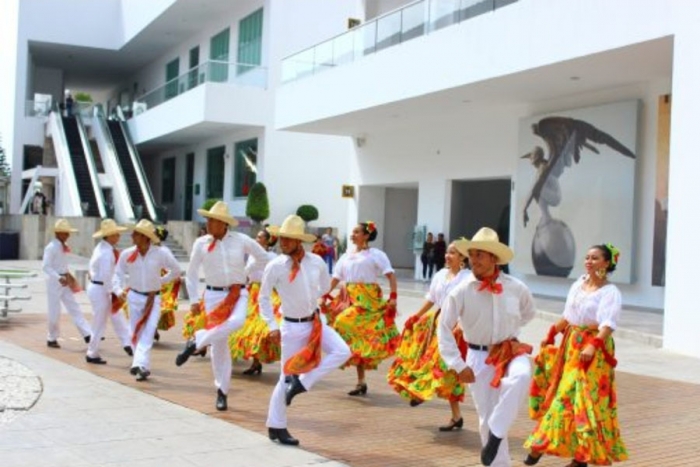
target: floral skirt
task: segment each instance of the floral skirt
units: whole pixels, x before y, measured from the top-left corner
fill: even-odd
[[[400,341],[400,336],[395,323],[396,310],[387,306],[387,302],[382,299],[382,292],[379,284],[348,283],[347,290],[351,305],[336,316],[333,326],[349,346],[352,353],[351,357],[343,367],[360,365],[367,369],[376,369],[380,362],[392,356],[395,352]]]
[[[441,357],[438,348],[437,329],[439,313],[433,310],[425,314],[409,328],[404,328],[401,337],[401,342],[396,352],[395,359],[387,375],[388,382],[397,393],[406,399],[412,400],[428,401],[436,396],[443,399],[460,402],[464,400],[465,387],[459,380],[457,373],[449,369]],[[454,335],[458,343],[463,342],[462,330],[456,327]]]
[[[281,348],[279,342],[275,343],[269,339],[269,327],[260,313],[259,300],[260,283],[254,282],[248,288],[247,316],[243,326],[229,336],[229,346],[233,359],[245,359],[256,358],[262,363],[271,363],[281,360]],[[273,290],[271,297],[275,317],[278,323],[281,321],[280,307],[281,301],[277,292]]]
[[[163,285],[161,288],[161,315],[156,329],[165,331],[171,328],[175,325],[175,312],[178,308],[178,299],[180,287],[180,281],[179,279]]]
[[[582,367],[579,357],[586,344],[598,333],[595,329],[583,327],[571,327],[566,332],[557,356],[561,371],[556,371],[552,365],[536,365],[531,390],[531,413],[536,413],[539,418],[536,427],[525,443],[525,447],[539,453],[574,459],[596,465],[606,465],[628,459],[627,451],[621,437],[617,415],[616,384],[614,378],[614,370],[602,351],[597,349],[587,371]],[[542,397],[541,382],[544,374],[552,374],[548,383],[557,385],[548,389],[551,401]],[[605,343],[607,355],[614,356],[614,341],[609,337]],[[536,411],[532,411],[532,403],[537,404]]]
[[[199,304],[201,312],[197,314],[193,314],[190,310],[186,313],[183,319],[183,324],[182,335],[186,340],[193,339],[196,331],[199,330],[204,329],[206,325],[206,314],[204,310],[204,304],[203,300],[200,300]]]

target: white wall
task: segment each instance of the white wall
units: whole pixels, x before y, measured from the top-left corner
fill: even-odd
[[[698,212],[696,202],[700,197],[700,184],[697,180],[697,175],[700,171],[700,160],[697,156],[697,136],[698,132],[697,113],[700,106],[700,51],[697,46],[700,41],[700,9],[689,8],[678,12],[678,29],[674,41],[673,99],[671,119],[670,167],[669,182],[669,217],[667,241],[666,282],[666,297],[664,321],[664,348],[700,357],[700,341],[697,330],[700,326],[700,315],[697,311],[697,284],[695,270],[700,260],[700,254],[696,246]]]
[[[64,97],[63,70],[54,68],[34,67],[33,80],[33,85],[29,87],[29,90],[33,89],[35,93],[46,94],[51,94],[54,103],[62,101]],[[33,99],[34,95],[30,95],[28,99]]]
[[[532,69],[674,34],[674,14],[682,14],[682,10],[695,8],[692,3],[675,2],[671,8],[666,0],[622,0],[611,2],[604,0],[545,0],[529,1],[523,0],[498,10],[434,32],[428,36],[406,42],[314,76],[287,83],[281,89],[277,105],[277,128],[284,128],[382,105]],[[315,96],[315,106],[304,105],[310,95]],[[575,40],[563,40],[554,38],[575,38]]]
[[[120,9],[122,24],[122,32],[124,43],[129,41],[145,28],[168,8],[174,4],[177,0],[150,0],[146,1],[140,0],[120,0]]]
[[[668,79],[548,101],[528,106],[519,105],[481,108],[448,114],[415,127],[407,126],[367,135],[366,142],[358,156],[357,184],[381,185],[403,183],[419,183],[418,224],[427,224],[430,230],[449,232],[449,185],[452,180],[471,180],[514,177],[518,156],[518,119],[527,116],[636,98],[643,100],[640,128],[641,139],[638,149],[638,179],[635,209],[637,227],[633,233],[636,252],[623,252],[623,260],[633,262],[637,280],[635,284],[621,286],[625,304],[663,309],[664,299],[663,288],[651,286],[651,262],[653,242],[653,215],[656,162],[656,108],[658,96],[672,92]],[[526,280],[536,294],[564,297],[572,281],[531,276]],[[364,200],[360,199],[360,210],[364,209]]]

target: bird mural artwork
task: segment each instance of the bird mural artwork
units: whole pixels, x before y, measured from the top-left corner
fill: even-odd
[[[536,179],[523,208],[523,220],[525,228],[530,220],[528,210],[533,201],[537,203],[540,213],[540,218],[533,238],[532,251],[533,264],[537,275],[568,277],[573,267],[575,255],[575,241],[570,229],[564,221],[554,218],[550,212],[550,208],[558,206],[562,199],[562,191],[559,179],[567,168],[579,163],[584,148],[600,155],[599,150],[592,144],[605,145],[626,157],[636,159],[635,154],[611,135],[584,121],[566,117],[553,116],[544,118],[532,125],[532,133],[545,140],[547,152],[538,145],[529,153],[520,158],[529,160],[537,172]]]

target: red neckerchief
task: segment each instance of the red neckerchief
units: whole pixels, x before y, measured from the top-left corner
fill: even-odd
[[[134,263],[138,257],[139,255],[139,250],[137,246],[133,253],[131,253],[127,259],[127,262],[130,263]],[[145,253],[141,256],[145,256],[147,254],[148,250],[148,248]]]
[[[62,249],[64,253],[70,253],[71,251],[70,247],[64,243],[62,243]]]
[[[208,247],[207,251],[210,252],[211,252],[215,249],[217,241],[221,241],[214,237],[212,235],[212,240]]]
[[[478,291],[486,290],[492,293],[497,295],[503,293],[503,288],[502,284],[496,282],[499,275],[499,271],[497,269],[494,274],[485,278],[481,280],[479,286]]]
[[[289,255],[293,262],[291,268],[289,279],[290,283],[294,281],[297,275],[300,270],[300,264],[305,254],[305,250],[302,248],[300,248],[301,253],[297,253],[296,255]]]

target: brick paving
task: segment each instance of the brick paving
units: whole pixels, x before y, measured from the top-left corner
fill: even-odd
[[[332,459],[358,467],[427,466],[477,466],[480,445],[476,430],[477,422],[473,406],[468,397],[462,408],[466,428],[460,432],[438,433],[437,427],[449,420],[449,409],[445,401],[435,400],[412,409],[387,386],[385,376],[389,362],[385,362],[378,371],[368,372],[369,395],[353,399],[345,394],[355,383],[355,370],[337,371],[321,382],[309,393],[298,396],[289,410],[290,432],[300,439],[304,448]],[[262,376],[248,377],[239,375],[247,366],[246,362],[234,363],[234,375],[229,400],[229,411],[220,414],[214,409],[215,395],[208,358],[195,357],[181,368],[175,366],[174,359],[182,344],[178,326],[161,334],[161,342],[156,345],[152,354],[152,377],[147,383],[137,383],[128,372],[130,362],[109,329],[101,353],[110,364],[102,366],[89,365],[84,362],[85,346],[67,316],[62,317],[63,339],[59,350],[45,347],[45,317],[41,314],[14,315],[11,321],[0,321],[0,339],[158,397],[260,433],[266,433],[265,422],[269,396],[278,375],[278,365],[265,365]],[[700,457],[700,446],[697,442],[700,423],[700,385],[690,384],[618,372],[619,414],[624,438],[631,455],[628,466],[696,466]],[[521,446],[533,424],[523,410],[511,433],[511,450],[516,466],[525,453]],[[547,457],[538,464],[544,466],[565,466],[568,460]]]

